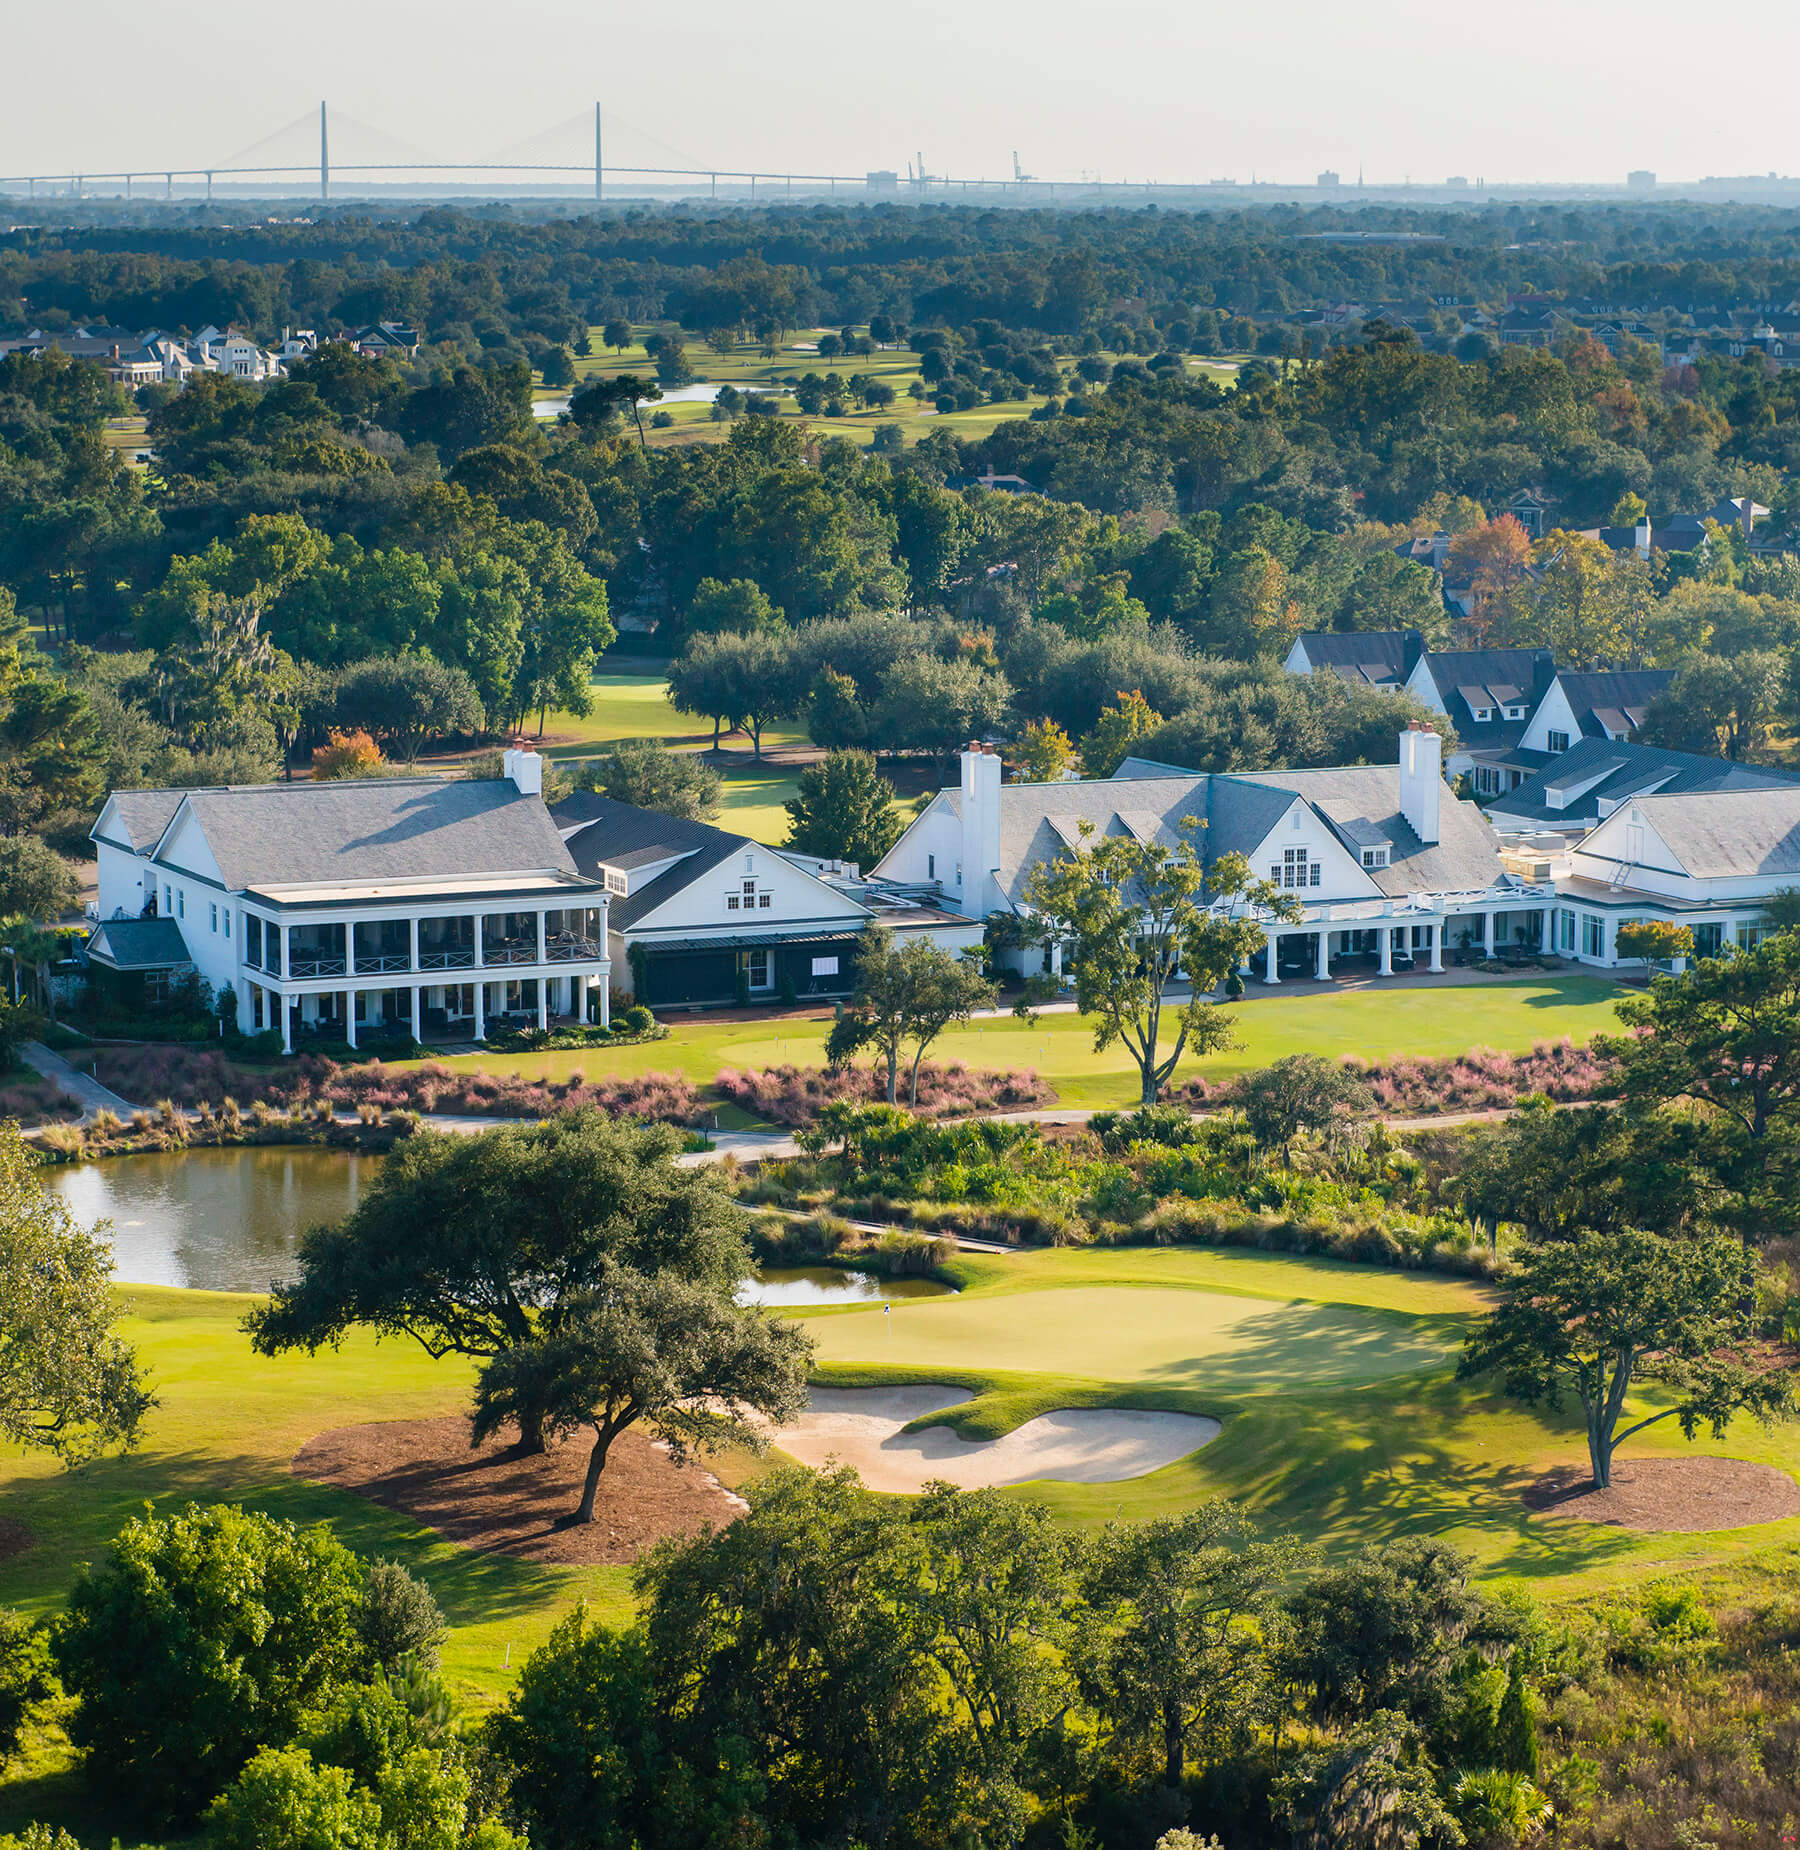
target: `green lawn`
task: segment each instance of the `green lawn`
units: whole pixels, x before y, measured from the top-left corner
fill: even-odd
[[[1563,974],[1433,986],[1422,981],[1383,988],[1321,990],[1310,984],[1288,984],[1270,993],[1255,988],[1231,1009],[1240,1042],[1235,1048],[1181,1065],[1176,1078],[1225,1076],[1265,1065],[1296,1050],[1383,1060],[1405,1055],[1455,1056],[1478,1046],[1523,1053],[1540,1041],[1570,1037],[1580,1042],[1616,1027],[1617,986],[1593,977]],[[671,1018],[668,1039],[613,1051],[469,1056],[484,1069],[563,1079],[577,1069],[589,1077],[674,1071],[707,1087],[721,1067],[761,1067],[786,1063],[822,1065],[827,1021],[775,1017],[725,1022]],[[1136,1073],[1122,1047],[1095,1052],[1091,1023],[1071,1012],[1043,1014],[1035,1025],[1004,1015],[942,1036],[932,1056],[995,1069],[1034,1068],[1052,1084],[1062,1104],[1087,1108],[1135,1101]]]
[[[1189,1457],[1144,1478],[1109,1484],[1036,1483],[1015,1492],[1082,1524],[1170,1513],[1219,1496],[1241,1501],[1266,1525],[1336,1550],[1403,1534],[1438,1534],[1473,1552],[1489,1577],[1522,1580],[1552,1599],[1684,1568],[1738,1563],[1756,1551],[1790,1552],[1800,1541],[1800,1519],[1713,1534],[1647,1535],[1526,1515],[1519,1494],[1544,1472],[1584,1461],[1585,1443],[1575,1412],[1531,1414],[1453,1376],[1464,1318],[1481,1310],[1484,1291],[1457,1279],[1246,1253],[1117,1249],[1105,1252],[1055,1251],[957,1262],[964,1293],[956,1299],[897,1302],[886,1320],[863,1312],[827,1312],[812,1318],[833,1386],[940,1380],[975,1389],[977,1398],[927,1418],[972,1438],[993,1436],[1056,1406],[1128,1405],[1209,1414],[1223,1421],[1221,1436]],[[1740,1418],[1724,1440],[1685,1445],[1672,1422],[1630,1442],[1626,1456],[1718,1451],[1800,1472],[1800,1426],[1767,1430]]]
[[[1724,1564],[1800,1542],[1800,1520],[1716,1535],[1650,1536],[1525,1516],[1519,1491],[1544,1471],[1583,1456],[1574,1417],[1528,1414],[1453,1378],[1464,1319],[1480,1310],[1485,1293],[1469,1281],[1247,1252],[1108,1248],[958,1260],[958,1297],[895,1301],[891,1318],[860,1311],[801,1312],[821,1343],[821,1377],[844,1387],[900,1380],[947,1381],[975,1389],[974,1400],[929,1417],[978,1439],[1059,1406],[1127,1405],[1206,1413],[1224,1422],[1220,1437],[1187,1458],[1143,1478],[1102,1485],[1042,1483],[1015,1491],[1080,1524],[1176,1511],[1219,1496],[1240,1500],[1266,1525],[1336,1550],[1397,1534],[1441,1534],[1474,1551],[1488,1576],[1526,1580],[1553,1599],[1661,1571]],[[354,1496],[296,1479],[288,1462],[307,1439],[338,1424],[448,1414],[467,1405],[469,1364],[430,1361],[411,1342],[351,1337],[340,1351],[271,1361],[253,1356],[237,1326],[244,1298],[137,1288],[127,1331],[150,1369],[159,1401],[139,1452],[67,1475],[46,1461],[0,1452],[0,1517],[24,1522],[32,1545],[0,1566],[0,1606],[45,1614],[60,1605],[76,1569],[148,1501],[232,1499],[301,1521],[328,1520],[352,1547],[400,1559],[428,1578],[453,1624],[445,1671],[465,1698],[490,1701],[508,1687],[521,1657],[579,1597],[615,1619],[630,1605],[627,1570],[549,1568],[467,1553]],[[1765,1431],[1740,1421],[1714,1450],[1800,1468],[1800,1428]],[[1661,1427],[1630,1452],[1682,1452],[1678,1431]],[[0,1820],[29,1797],[0,1790]],[[721,1465],[730,1482],[754,1468],[740,1458]]]
[[[818,415],[806,421],[820,435],[842,436],[867,447],[881,423],[899,423],[909,445],[941,425],[966,440],[979,440],[1003,422],[1026,417],[1045,402],[1040,398],[983,405],[940,415],[930,398],[913,399],[907,389],[920,378],[919,357],[906,347],[878,350],[868,355],[821,358],[813,345],[820,334],[839,331],[819,328],[789,335],[773,358],[765,358],[755,342],[740,342],[727,354],[714,353],[698,336],[688,335],[684,341],[696,381],[780,392],[785,378],[835,371],[847,379],[855,372],[878,378],[895,388],[895,403],[879,410],[851,411],[841,419]],[[686,401],[656,406],[646,417],[646,439],[654,447],[726,440],[731,424],[713,419],[710,402]],[[599,328],[590,329],[593,354],[575,362],[579,381],[629,372],[651,377],[655,370],[641,342],[648,326],[637,329],[638,342],[618,353],[602,347]],[[1239,360],[1189,358],[1189,373],[1228,385],[1234,381]],[[660,429],[648,429],[650,416],[665,412],[672,422]],[[783,416],[799,415],[790,396],[783,401]],[[560,399],[565,394],[539,387],[538,396]],[[1098,356],[1111,363],[1127,356],[1108,352]]]

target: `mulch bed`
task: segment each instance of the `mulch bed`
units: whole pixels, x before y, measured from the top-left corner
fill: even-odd
[[[1800,1515],[1800,1484],[1776,1468],[1740,1460],[1701,1456],[1615,1461],[1609,1488],[1595,1492],[1587,1467],[1565,1469],[1546,1476],[1525,1490],[1524,1503],[1534,1512],[1642,1532],[1699,1532],[1731,1529]]]
[[[0,1562],[26,1551],[33,1544],[34,1538],[31,1532],[23,1522],[12,1518],[0,1517]]]
[[[467,1418],[456,1417],[348,1426],[318,1434],[296,1454],[290,1467],[297,1475],[354,1491],[470,1549],[565,1565],[628,1564],[653,1542],[732,1522],[745,1506],[699,1466],[680,1467],[651,1437],[630,1428],[613,1443],[601,1482],[594,1524],[569,1528],[557,1526],[576,1508],[591,1447],[578,1437],[537,1457],[515,1457],[500,1440],[471,1449]]]

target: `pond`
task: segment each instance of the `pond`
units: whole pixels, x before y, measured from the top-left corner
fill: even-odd
[[[349,1213],[373,1178],[379,1158],[324,1149],[265,1147],[140,1154],[47,1171],[47,1186],[64,1197],[83,1226],[110,1218],[116,1277],[124,1283],[234,1292],[260,1292],[295,1276],[299,1238],[312,1224],[334,1221]],[[856,1304],[945,1293],[948,1288],[934,1281],[821,1268],[767,1268],[744,1289],[747,1300],[780,1305]]]
[[[658,401],[639,401],[645,405],[691,402],[711,403],[723,388],[717,383],[697,383],[688,386],[666,388]],[[533,403],[533,415],[540,420],[558,418],[569,406],[570,394],[536,398]]]

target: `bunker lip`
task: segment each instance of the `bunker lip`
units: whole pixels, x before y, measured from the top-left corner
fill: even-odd
[[[834,1462],[854,1468],[869,1489],[912,1494],[933,1480],[946,1480],[967,1489],[1048,1481],[1106,1483],[1144,1476],[1191,1454],[1220,1434],[1220,1422],[1205,1416],[1118,1408],[1057,1410],[1029,1420],[997,1440],[970,1442],[943,1425],[906,1432],[909,1422],[972,1399],[968,1391],[947,1386],[917,1385],[866,1389],[811,1388],[806,1412],[770,1436],[781,1451],[816,1469]]]

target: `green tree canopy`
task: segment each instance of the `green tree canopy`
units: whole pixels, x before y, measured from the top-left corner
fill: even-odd
[[[244,1322],[260,1354],[334,1345],[356,1325],[413,1337],[433,1356],[456,1353],[484,1359],[551,1340],[613,1265],[672,1274],[721,1291],[733,1290],[749,1269],[741,1219],[711,1176],[673,1164],[680,1137],[665,1127],[636,1128],[585,1110],[473,1137],[423,1133],[396,1145],[375,1183],[344,1222],[312,1229],[301,1242],[298,1279],[275,1287],[269,1303],[250,1312]],[[545,1414],[515,1385],[510,1404],[526,1451],[543,1450]]]
[[[852,861],[866,872],[874,867],[899,838],[905,825],[894,803],[894,787],[879,774],[873,754],[859,750],[838,750],[802,770],[795,796],[786,802],[790,833],[785,847],[800,854]]]
[[[1758,1357],[1747,1305],[1754,1304],[1754,1259],[1740,1244],[1723,1235],[1678,1239],[1637,1229],[1580,1230],[1560,1240],[1524,1242],[1500,1280],[1501,1304],[1471,1333],[1458,1371],[1464,1379],[1497,1371],[1507,1394],[1525,1403],[1559,1408],[1572,1390],[1583,1408],[1593,1485],[1608,1487],[1616,1446],[1652,1426],[1674,1418],[1690,1441],[1703,1423],[1719,1438],[1740,1410],[1769,1420],[1790,1410],[1794,1390],[1788,1369]],[[1634,1382],[1656,1383],[1670,1403],[1620,1427]]]

